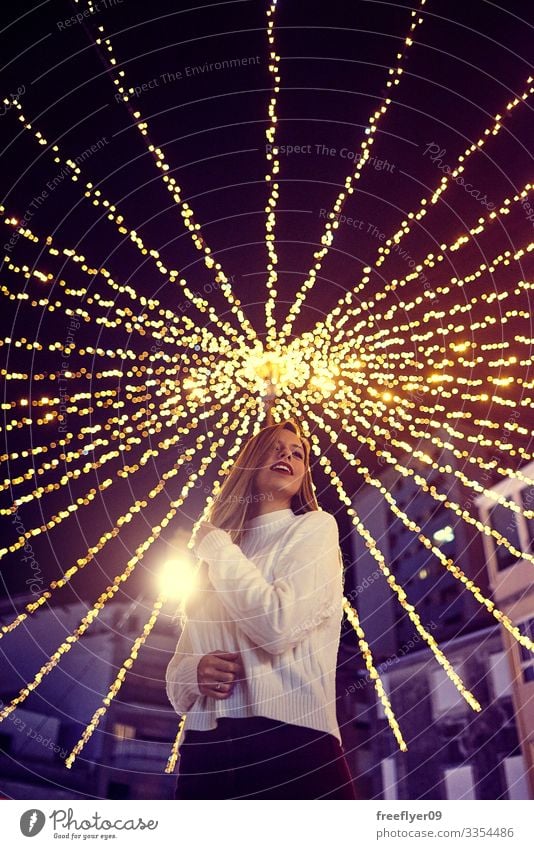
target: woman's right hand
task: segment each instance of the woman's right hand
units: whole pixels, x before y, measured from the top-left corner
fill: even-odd
[[[217,650],[206,654],[201,659],[197,668],[197,678],[200,691],[202,695],[210,696],[220,700],[228,698],[232,693],[235,681],[244,677],[244,672],[238,652],[226,652]]]

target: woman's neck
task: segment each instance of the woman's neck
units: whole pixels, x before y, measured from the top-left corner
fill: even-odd
[[[252,503],[250,512],[248,513],[247,518],[253,518],[283,509],[291,509],[291,505],[290,500],[285,499],[281,500],[272,498],[270,501],[266,497],[260,501],[256,501]]]

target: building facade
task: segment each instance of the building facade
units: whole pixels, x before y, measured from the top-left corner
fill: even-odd
[[[366,485],[353,497],[353,507],[375,539],[386,563],[420,616],[422,622],[438,642],[488,625],[488,614],[458,580],[420,540],[417,533],[410,529],[392,510],[379,490]],[[388,466],[380,475],[380,482],[394,499],[397,506],[446,557],[450,559],[486,593],[489,589],[483,548],[479,532],[461,519],[440,500],[421,487],[412,476],[406,476]],[[352,539],[354,566],[353,583],[360,619],[375,658],[378,662],[416,648],[418,635],[411,620],[402,608],[361,536],[355,530]],[[435,470],[412,455],[401,457],[399,462],[424,478],[429,489],[433,488],[476,516],[472,493],[460,485],[452,471],[458,464],[453,452],[435,449],[429,456],[450,472]]]
[[[94,732],[70,768],[66,768],[65,761],[105,696],[150,614],[151,607],[139,599],[132,603],[116,601],[104,608],[87,633],[71,649],[20,706],[0,723],[0,797],[20,799],[84,799],[90,798],[151,799],[173,798],[176,775],[164,773],[180,719],[168,701],[165,688],[165,671],[175,649],[180,627],[172,621],[173,605],[164,608],[136,661]],[[0,641],[0,699],[2,707],[9,704],[87,613],[87,605],[77,603],[40,610]],[[30,599],[21,597],[4,604],[0,612],[0,624],[9,623]]]
[[[480,496],[477,501],[482,521],[509,540],[518,551],[534,554],[534,462],[523,467],[518,477],[505,479],[491,488],[493,498],[488,495]],[[525,558],[517,557],[490,536],[484,536],[484,542],[490,585],[495,603],[512,621],[522,633],[534,641],[534,564]],[[521,645],[503,627],[502,636],[510,667],[510,675],[513,683],[512,697],[518,721],[518,730],[529,783],[530,797],[534,799],[534,652]],[[515,503],[519,512],[515,512],[497,501],[496,496]]]
[[[381,776],[381,799],[453,799],[457,800],[498,799],[530,799],[526,767],[520,742],[519,725],[513,702],[513,684],[498,625],[441,644],[441,648],[464,683],[481,705],[481,712],[474,712],[427,647],[395,660],[381,676],[408,748],[407,752],[401,752],[390,730],[380,702],[375,697],[376,711],[371,733]]]
[[[451,682],[402,608],[361,537],[354,531],[352,545],[354,561],[353,586],[349,598],[356,608],[409,750],[400,753],[368,675],[361,672],[344,673],[340,689],[341,723],[361,738],[350,767],[365,785],[363,798],[436,799],[523,799],[534,798],[532,779],[534,748],[534,654],[518,644],[461,582],[455,578],[390,509],[382,493],[367,485],[352,499],[355,510],[374,537],[388,565],[422,621],[483,708],[475,714]],[[534,589],[532,563],[513,557],[507,549],[469,525],[407,475],[388,467],[379,478],[398,506],[444,554],[454,562],[526,634],[534,640]],[[490,491],[514,499],[526,516],[511,511],[493,498],[477,497],[459,482],[452,470],[460,468],[449,451],[429,455],[440,464],[440,470],[431,469],[416,456],[406,455],[399,462],[422,476],[430,487],[507,537],[521,551],[534,552],[534,522],[528,511],[534,510],[534,489],[526,481],[534,479],[534,464],[521,470],[524,478],[499,482]]]

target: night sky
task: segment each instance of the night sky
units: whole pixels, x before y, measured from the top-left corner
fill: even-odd
[[[73,158],[84,154],[83,174],[115,204],[130,226],[199,292],[212,281],[128,112],[139,107],[150,126],[150,140],[161,146],[206,238],[260,336],[264,333],[265,267],[265,128],[271,81],[268,69],[264,3],[251,0],[179,7],[176,3],[99,0],[93,13],[77,21],[85,4],[54,2],[8,5],[1,14],[2,97],[19,91],[24,113],[46,137]],[[526,2],[506,2],[506,10],[486,1],[428,0],[422,25],[373,146],[373,158],[343,209],[345,220],[293,332],[299,334],[321,319],[375,258],[380,244],[439,182],[442,173],[431,153],[440,150],[440,162],[450,164],[523,89],[532,69],[533,15]],[[298,3],[280,0],[276,18],[276,48],[281,57],[281,87],[277,107],[281,168],[276,234],[280,257],[277,320],[281,324],[311,264],[330,209],[354,161],[368,117],[385,96],[387,72],[408,31],[412,4],[348,0]],[[83,179],[75,183],[21,125],[13,108],[3,108],[0,119],[3,214],[23,218],[35,233],[84,255],[91,267],[105,266],[117,280],[202,323],[202,316],[106,218],[104,209],[83,198]],[[478,198],[456,185],[404,242],[405,254],[391,257],[370,282],[371,293],[390,278],[405,276],[410,258],[419,259],[469,228],[488,205],[512,194],[532,177],[532,105],[525,104],[469,165],[469,176]],[[44,538],[32,540],[33,551],[47,580],[60,576],[135,497],[142,498],[168,464],[154,462]],[[463,274],[503,249],[514,250],[531,240],[533,225],[520,207],[475,243],[469,254],[435,272],[438,283]],[[92,599],[123,566],[155,520],[151,507],[76,580],[76,593]],[[5,268],[5,257],[69,281],[73,288],[89,283],[75,262],[49,256],[22,238],[8,244],[14,230],[3,225],[3,282],[16,292],[23,279]],[[6,336],[46,342],[65,339],[68,318],[60,311],[29,310],[3,297],[2,314]],[[123,330],[83,323],[76,342],[142,352],[142,342]],[[65,505],[83,486],[78,481],[20,509],[21,520],[29,529]],[[8,371],[55,372],[61,367],[60,351],[32,353],[4,346]],[[128,105],[122,102],[95,42],[100,24],[111,37],[118,64],[136,90]],[[51,441],[54,430],[9,430],[2,453]],[[133,596],[164,554],[176,526],[156,544],[125,591]],[[25,590],[25,572],[17,554],[5,559],[3,596]],[[201,489],[185,503],[178,525],[188,529],[204,505]],[[501,268],[490,284],[499,293],[517,280],[517,268]],[[324,478],[317,477],[319,499],[324,509],[340,510]],[[12,382],[5,389],[5,400],[44,391]],[[26,470],[28,460],[5,465],[2,481]],[[11,542],[17,535],[12,519],[4,516],[2,536]],[[37,298],[54,285],[31,281],[27,289]],[[222,316],[227,305],[219,292],[209,295]],[[104,358],[94,358],[93,371],[109,367]],[[89,364],[72,354],[72,368]],[[459,298],[441,299],[445,309]],[[342,535],[349,533],[340,512]],[[12,504],[8,488],[2,505]],[[528,280],[528,262],[519,271]],[[487,413],[498,420],[502,409]]]

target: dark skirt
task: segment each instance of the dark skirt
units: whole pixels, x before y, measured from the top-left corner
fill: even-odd
[[[222,718],[218,720],[217,728],[209,731],[185,730],[179,749],[178,776],[174,798],[194,800],[227,799],[355,799],[350,773],[339,740],[331,734],[258,716],[250,718]]]

